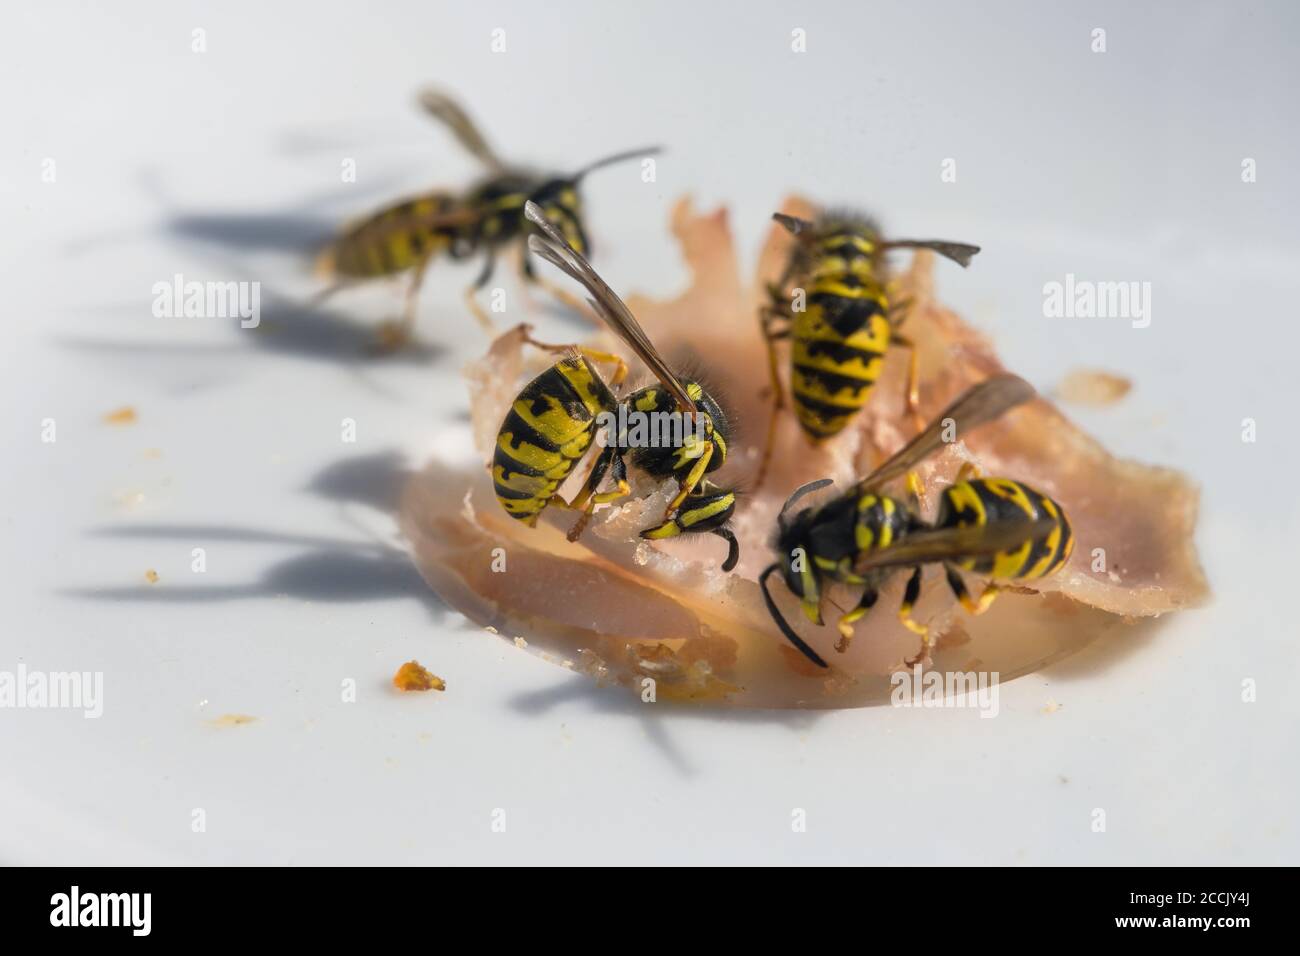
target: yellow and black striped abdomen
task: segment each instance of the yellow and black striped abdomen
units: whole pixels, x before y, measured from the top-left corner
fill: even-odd
[[[826,439],[840,432],[868,399],[872,387],[880,375],[892,330],[886,316],[887,302],[878,284],[860,269],[817,269],[807,291],[807,308],[795,314],[792,330],[792,360],[791,387],[796,414],[806,433],[815,439]]]
[[[1063,508],[1057,502],[1024,484],[1009,479],[989,478],[958,482],[943,492],[936,527],[951,527],[1013,522],[1028,523],[1046,519],[1054,524],[1050,533],[1035,540],[1029,539],[1019,548],[957,562],[960,567],[998,579],[1033,579],[1050,575],[1060,568],[1070,556],[1074,543],[1072,530]]]
[[[495,493],[503,508],[515,518],[533,523],[556,491],[591,446],[600,412],[615,410],[615,398],[587,360],[576,356],[555,364],[525,386],[508,413],[499,431],[492,466]]]
[[[431,221],[454,213],[461,204],[456,198],[447,194],[435,193],[402,202],[374,214],[348,228],[327,251],[321,263],[323,269],[341,277],[368,278],[396,274],[412,267],[425,253],[439,254],[457,238],[458,226],[431,227]]]

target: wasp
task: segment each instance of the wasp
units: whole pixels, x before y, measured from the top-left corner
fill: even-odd
[[[965,267],[980,250],[977,246],[940,240],[884,240],[875,221],[856,213],[826,213],[813,222],[776,212],[773,218],[797,238],[781,279],[769,286],[769,301],[760,311],[761,332],[767,347],[773,406],[756,485],[761,485],[770,462],[777,418],[785,403],[776,350],[777,340],[791,339],[790,385],[795,413],[804,432],[816,443],[838,434],[865,404],[881,372],[890,343],[911,349],[906,391],[908,408],[914,412],[917,405],[917,355],[912,343],[896,332],[906,317],[909,302],[889,302],[890,278],[884,254],[896,248],[923,248],[933,250]]]
[[[317,271],[341,280],[318,297],[323,298],[356,281],[410,272],[402,320],[384,325],[380,336],[390,346],[405,342],[414,324],[418,296],[426,270],[439,254],[458,261],[482,254],[482,269],[464,294],[469,310],[490,334],[494,325],[476,296],[492,277],[498,255],[527,232],[523,206],[530,200],[540,206],[551,220],[561,225],[567,243],[589,255],[591,245],[584,226],[579,187],[589,173],[613,164],[658,153],[657,146],[610,155],[569,174],[540,174],[504,163],[466,113],[450,96],[428,89],[418,98],[423,110],[446,125],[461,144],[488,169],[486,177],[465,193],[436,191],[400,201],[348,226],[320,257]],[[538,277],[521,246],[517,246],[521,274],[527,283],[538,284],[571,308],[576,304],[572,297]]]
[[[823,584],[830,580],[862,586],[860,601],[839,619],[837,651],[846,651],[855,625],[877,601],[879,590],[896,570],[912,568],[898,614],[901,622],[931,646],[927,627],[910,617],[920,592],[922,564],[942,563],[950,589],[970,614],[984,613],[1000,591],[997,581],[1037,579],[1052,574],[1067,561],[1075,544],[1070,523],[1061,504],[1024,484],[1007,478],[984,478],[967,462],[954,483],[943,491],[934,523],[927,523],[919,516],[921,485],[913,466],[942,446],[945,420],[952,419],[965,433],[1035,396],[1032,387],[1018,377],[1003,374],[972,387],[909,443],[845,494],[791,516],[792,508],[802,496],[832,483],[828,478],[795,489],[779,514],[775,545],[781,557],[761,573],[759,581],[769,613],[785,637],[815,664],[826,668],[826,662],[795,631],[779,611],[768,588],[768,578],[779,571],[809,620],[820,626]],[[907,471],[910,501],[892,497],[881,490],[885,484]],[[963,582],[962,569],[992,578],[974,599]]]
[[[721,568],[729,572],[739,560],[739,544],[726,523],[735,511],[736,492],[716,486],[707,476],[725,463],[730,437],[729,421],[721,406],[697,381],[677,377],[651,343],[630,311],[536,203],[526,203],[526,216],[541,233],[528,236],[529,249],[586,287],[591,305],[656,376],[657,384],[638,389],[620,399],[614,393],[627,377],[627,364],[618,356],[581,347],[530,343],[540,348],[565,353],[561,359],[527,384],[515,399],[500,428],[491,465],[495,494],[506,513],[535,527],[541,512],[553,505],[583,512],[567,537],[577,540],[596,506],[631,495],[626,471],[629,463],[655,479],[676,478],[680,486],[659,524],[640,533],[647,540],[708,531],[728,542],[728,554]],[[680,429],[677,442],[624,449],[621,434],[603,446],[584,485],[571,501],[565,501],[557,490],[592,448],[603,425],[607,438],[612,421],[627,421],[633,414],[654,422],[674,413]],[[608,382],[596,370],[599,363],[613,366]],[[607,473],[614,481],[614,489],[598,491]]]

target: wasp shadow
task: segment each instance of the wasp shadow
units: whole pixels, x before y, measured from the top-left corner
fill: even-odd
[[[683,706],[661,703],[647,703],[626,688],[601,684],[588,678],[567,674],[564,680],[549,687],[515,695],[507,703],[518,714],[531,718],[541,717],[555,708],[576,703],[585,705],[590,712],[607,717],[626,718],[637,721],[650,742],[677,774],[688,779],[699,775],[699,767],[683,752],[671,730],[672,726],[697,721],[709,720],[736,724],[781,726],[793,733],[809,732],[826,712],[811,710],[752,709],[702,705]]]
[[[416,338],[396,350],[379,347],[378,322],[359,319],[336,308],[279,293],[262,283],[263,310],[258,326],[244,330],[231,320],[239,341],[228,345],[179,341],[142,341],[66,335],[55,338],[60,347],[108,358],[223,360],[251,348],[270,357],[295,357],[346,365],[358,371],[389,366],[428,366],[450,354],[447,348]],[[147,305],[124,305],[103,308],[99,311],[138,315]]]
[[[223,542],[294,549],[291,556],[268,564],[253,581],[230,585],[149,588],[133,587],[82,588],[63,591],[64,595],[102,601],[210,604],[286,596],[312,602],[352,603],[406,599],[420,600],[433,613],[446,616],[451,610],[423,581],[405,550],[377,536],[349,518],[349,511],[339,510],[339,526],[352,530],[353,534],[306,534],[244,526],[189,524],[139,524],[91,531],[94,537],[156,541]],[[334,463],[311,476],[302,491],[344,509],[362,505],[395,518],[401,488],[410,473],[398,452],[387,451]]]
[[[400,313],[404,298],[396,288],[384,315],[371,315],[322,298],[325,286],[299,296],[286,290],[311,274],[313,262],[349,217],[329,210],[345,204],[353,211],[395,194],[410,176],[373,177],[365,184],[323,190],[280,208],[263,211],[233,211],[187,208],[164,187],[156,171],[146,170],[137,175],[138,186],[160,211],[156,222],[138,231],[70,239],[63,252],[71,256],[89,255],[133,241],[155,240],[174,261],[159,281],[181,272],[191,278],[256,283],[260,298],[260,322],[248,329],[230,319],[233,348],[217,344],[200,345],[174,341],[132,342],[110,338],[62,338],[63,346],[112,357],[121,353],[224,358],[227,352],[250,347],[271,356],[291,356],[356,365],[385,362],[427,365],[443,357],[448,349],[420,338],[421,327],[429,327],[427,314],[418,322],[413,339],[400,349],[380,348],[380,324]],[[143,318],[151,315],[151,300],[142,295],[141,300],[107,308],[97,303],[94,309]]]

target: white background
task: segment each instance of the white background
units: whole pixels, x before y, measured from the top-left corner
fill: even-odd
[[[433,862],[1296,863],[1297,725],[1293,560],[1298,534],[1294,430],[1297,276],[1296,14],[1291,4],[1106,4],[1049,11],[1044,4],[447,4],[38,4],[12,8],[0,40],[0,250],[3,272],[0,669],[103,671],[104,717],[61,711],[0,710],[0,860],[7,862]],[[1072,366],[1105,367],[1137,382],[1124,404],[1073,414],[1115,452],[1188,471],[1204,488],[1198,543],[1216,596],[1212,606],[1174,618],[1138,645],[1120,638],[1001,688],[1001,715],[882,708],[834,713],[694,713],[641,705],[460,624],[419,581],[394,534],[391,509],[403,469],[469,444],[459,366],[485,344],[458,298],[474,267],[437,265],[428,275],[417,350],[376,360],[361,351],[399,293],[373,288],[312,313],[306,251],[345,218],[414,190],[468,182],[474,164],[412,105],[415,89],[430,82],[458,91],[504,155],[565,168],[624,147],[665,143],[656,184],[640,183],[635,163],[593,175],[586,190],[597,260],[615,288],[671,294],[686,278],[665,227],[670,201],[688,190],[704,208],[727,203],[744,254],[752,257],[777,200],[790,189],[875,210],[895,232],[978,241],[985,249],[970,272],[940,271],[943,296],[996,339],[1007,363],[1047,390]],[[151,286],[179,272],[192,279],[261,281],[264,329],[243,332],[232,319],[154,319]],[[1065,276],[1152,283],[1152,324],[1043,318],[1042,285]],[[446,694],[399,698],[386,685],[397,664],[414,656],[449,680]],[[100,417],[123,404],[138,409],[136,426],[106,427]],[[226,712],[257,716],[245,727],[211,727]],[[191,548],[207,548],[208,573],[190,573]],[[357,443],[340,442],[340,419],[358,421]],[[344,158],[357,160],[358,183],[339,181]],[[57,443],[39,441],[44,418],[57,420]],[[358,703],[339,701],[345,678],[358,682]],[[956,159],[957,183],[940,182],[941,161]],[[1241,182],[1244,157],[1258,161],[1258,182]],[[807,53],[791,52],[792,29],[807,30]],[[792,809],[807,810],[807,833],[791,832]],[[1107,52],[1091,52],[1093,28],[1107,29]],[[207,53],[191,52],[192,29],[206,29]],[[505,29],[507,52],[490,53],[492,29]],[[490,832],[493,809],[506,810],[506,833]],[[1258,702],[1240,700],[1246,678],[1258,682]],[[1258,442],[1241,439],[1246,417],[1258,421]],[[207,832],[191,832],[193,809],[206,811]]]

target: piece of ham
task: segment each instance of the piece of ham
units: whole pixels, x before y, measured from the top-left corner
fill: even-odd
[[[773,466],[760,492],[742,494],[732,526],[741,544],[741,564],[729,575],[719,570],[726,543],[708,534],[651,543],[637,533],[659,522],[676,483],[634,476],[635,501],[601,508],[578,544],[565,540],[576,514],[549,507],[535,530],[512,519],[497,505],[488,470],[431,462],[404,490],[401,522],[422,575],[447,603],[481,626],[558,662],[656,699],[767,707],[850,707],[889,701],[892,675],[920,654],[921,640],[899,623],[895,613],[906,574],[895,575],[861,622],[848,653],[836,653],[834,621],[857,600],[853,588],[831,587],[821,629],[809,624],[777,576],[771,581],[786,617],[832,666],[818,669],[784,641],[765,609],[755,578],[774,559],[770,543],[777,513],[789,492],[805,482],[829,476],[842,491],[904,443],[916,429],[903,404],[906,352],[891,355],[866,409],[836,438],[814,448],[787,409],[779,421]],[[974,618],[957,606],[937,567],[928,569],[915,617],[929,624],[938,641],[923,665],[946,671],[989,671],[1005,681],[1072,653],[1104,634],[1120,631],[1134,641],[1161,615],[1203,603],[1209,592],[1193,543],[1199,492],[1177,471],[1115,459],[1041,397],[949,446],[921,466],[926,517],[964,460],[974,461],[986,475],[1017,478],[1061,502],[1075,528],[1076,545],[1069,563],[1053,577],[1003,593],[986,614]],[[675,208],[671,224],[693,276],[688,290],[670,302],[628,296],[628,304],[671,365],[690,368],[722,400],[739,425],[727,466],[711,477],[741,487],[755,472],[769,413],[766,354],[756,316],[764,284],[779,275],[792,238],[774,226],[752,285],[741,280],[725,210],[698,216],[684,199]],[[935,300],[931,254],[921,251],[898,280],[897,298],[913,300],[904,330],[920,352],[921,413],[928,420],[972,384],[1003,369],[987,339]],[[498,337],[485,357],[467,369],[476,444],[482,461],[489,459],[500,423],[521,385],[554,358],[530,350],[519,327]],[[624,352],[612,335],[601,332],[590,343],[601,349]],[[782,211],[807,218],[811,207],[792,198]]]

